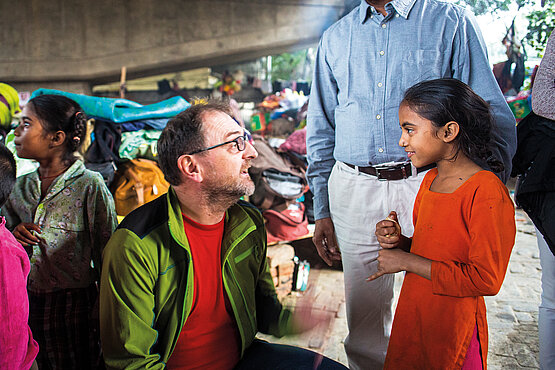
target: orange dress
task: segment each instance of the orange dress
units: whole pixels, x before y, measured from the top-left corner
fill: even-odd
[[[488,334],[484,296],[497,294],[504,279],[515,237],[514,205],[505,186],[493,173],[484,170],[475,174],[452,193],[446,194],[429,191],[430,186],[437,175],[437,169],[433,169],[425,176],[414,205],[413,219],[415,227],[410,252],[432,260],[431,281],[412,273],[406,273],[394,319],[384,369],[461,369],[475,327],[477,326],[484,368],[486,368]]]

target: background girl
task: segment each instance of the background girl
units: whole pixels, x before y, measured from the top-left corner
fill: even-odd
[[[97,285],[101,263],[101,252],[117,224],[113,199],[100,174],[87,170],[82,161],[76,158],[75,152],[84,139],[86,118],[78,104],[66,97],[55,95],[41,95],[29,101],[22,111],[20,125],[16,128],[14,141],[18,157],[37,160],[41,166],[35,171],[18,178],[13,191],[2,211],[8,226],[18,241],[26,248],[31,260],[28,288],[30,308],[29,323],[40,349],[37,361],[40,369],[63,368],[96,368],[99,364],[100,354],[97,312]]]
[[[412,238],[403,237],[394,212],[376,225],[376,234],[381,247],[378,271],[368,279],[375,279],[385,274],[407,270],[396,311],[384,368],[485,369],[488,337],[485,306],[483,296],[497,294],[503,281],[515,237],[514,207],[505,186],[492,172],[484,170],[478,163],[486,164],[495,171],[502,171],[503,165],[491,156],[490,146],[493,124],[488,105],[465,84],[455,79],[439,79],[419,83],[407,90],[399,110],[402,135],[398,144],[405,148],[409,158],[417,168],[436,163],[437,167],[426,173],[414,205],[413,218],[415,230]]]

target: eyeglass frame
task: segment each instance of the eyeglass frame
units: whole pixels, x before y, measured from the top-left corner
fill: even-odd
[[[235,143],[238,150],[240,152],[244,151],[246,148],[248,140],[248,135],[246,131],[245,130],[242,136],[239,136],[235,138],[235,139],[218,144],[212,146],[197,150],[187,154],[185,155],[192,155],[211,150],[224,145],[232,143]],[[239,144],[240,140],[241,138],[243,141],[243,148],[241,149]]]

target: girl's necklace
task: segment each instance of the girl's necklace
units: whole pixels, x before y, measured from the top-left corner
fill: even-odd
[[[64,170],[55,175],[49,176],[44,176],[39,173],[39,179],[42,180],[55,178],[59,176],[65,172],[68,168],[66,167]]]

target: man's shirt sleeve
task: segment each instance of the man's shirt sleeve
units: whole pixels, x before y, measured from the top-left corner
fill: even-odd
[[[314,74],[309,101],[307,121],[307,148],[308,166],[307,175],[309,184],[314,196],[314,207],[315,219],[322,219],[330,216],[328,201],[328,179],[335,161],[333,155],[335,143],[335,125],[334,116],[337,105],[337,84],[326,59],[325,33],[318,47],[316,58]]]

